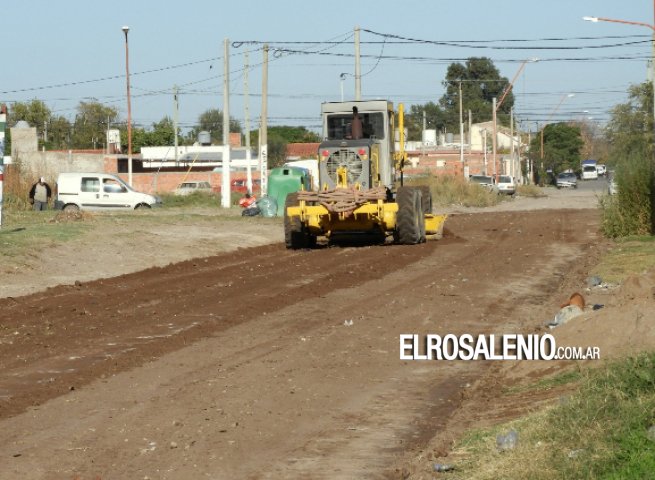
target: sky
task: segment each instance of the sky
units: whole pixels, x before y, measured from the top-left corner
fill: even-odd
[[[645,0],[548,0],[503,0],[433,1],[344,0],[316,1],[274,0],[224,1],[116,0],[107,3],[84,0],[26,0],[0,3],[3,50],[0,79],[0,104],[40,99],[55,113],[73,121],[79,102],[94,100],[118,109],[121,119],[127,118],[124,24],[129,26],[129,65],[131,76],[132,117],[135,124],[147,127],[167,116],[174,117],[173,87],[179,86],[179,124],[184,131],[196,124],[200,114],[211,108],[223,109],[223,40],[229,39],[230,116],[245,124],[244,55],[249,51],[248,102],[252,129],[256,128],[261,109],[263,42],[269,42],[268,124],[303,126],[316,131],[320,125],[320,103],[340,100],[342,87],[346,101],[354,98],[354,28],[361,28],[362,99],[382,98],[408,106],[438,101],[444,93],[443,83],[448,65],[475,56],[490,57],[502,75],[512,80],[525,60],[539,58],[537,63],[527,63],[514,83],[515,111],[522,128],[536,129],[537,122],[583,119],[601,124],[607,121],[612,106],[626,101],[628,86],[647,81],[652,29],[607,22],[583,22],[582,16],[594,16],[654,24],[654,4]]]

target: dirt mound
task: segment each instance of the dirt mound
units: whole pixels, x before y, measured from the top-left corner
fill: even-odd
[[[620,290],[618,302],[621,306],[635,301],[651,301],[655,300],[655,269],[651,269],[651,270],[642,275],[634,275],[625,280]]]
[[[94,219],[94,215],[88,212],[78,211],[61,211],[54,216],[50,221],[52,223],[66,223],[82,221],[90,221]]]

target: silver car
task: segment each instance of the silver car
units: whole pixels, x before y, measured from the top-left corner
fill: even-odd
[[[482,175],[471,175],[468,180],[472,183],[476,183],[485,188],[495,193],[499,193],[498,187],[496,185],[494,176]]]
[[[556,186],[558,189],[565,188],[577,188],[577,177],[575,173],[571,172],[564,172],[557,175],[556,180]]]

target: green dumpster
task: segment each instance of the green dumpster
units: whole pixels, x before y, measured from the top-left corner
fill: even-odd
[[[277,211],[277,216],[283,216],[286,197],[289,193],[293,193],[302,189],[311,190],[311,177],[308,169],[297,167],[278,167],[271,170],[268,179],[268,196],[276,200],[278,206]]]

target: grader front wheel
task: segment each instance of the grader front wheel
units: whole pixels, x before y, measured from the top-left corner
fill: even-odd
[[[396,199],[398,206],[396,221],[396,229],[395,236],[397,243],[408,245],[412,245],[425,242],[426,237],[421,198],[421,190],[410,187],[400,187],[397,192]]]
[[[287,213],[287,208],[291,206],[297,206],[299,203],[297,193],[291,193],[286,196],[284,215],[284,221],[285,243],[287,249],[295,249],[312,248],[316,246],[316,236],[311,234],[307,231],[298,217],[290,217]]]

